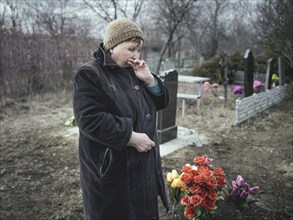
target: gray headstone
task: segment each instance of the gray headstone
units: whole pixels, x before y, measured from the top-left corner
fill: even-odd
[[[243,85],[244,83],[244,71],[237,70],[235,73],[235,77],[234,82],[235,84],[239,84]]]
[[[167,88],[169,92],[169,102],[168,106],[164,109],[159,111],[158,114],[157,126],[160,143],[161,144],[177,138],[176,114],[177,101],[178,79],[178,73],[176,70],[172,70],[172,71],[165,74],[164,79],[164,83]]]
[[[254,75],[254,80],[261,81],[259,82],[265,83],[266,75],[265,73],[259,73]]]
[[[244,89],[245,97],[247,97],[253,95],[253,79],[254,59],[252,52],[250,49],[247,49],[244,56]]]
[[[265,88],[266,90],[270,90],[271,89],[272,79],[272,68],[273,60],[271,57],[269,60],[268,58],[267,64],[266,77]]]

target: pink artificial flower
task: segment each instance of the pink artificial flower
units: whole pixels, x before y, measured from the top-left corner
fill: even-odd
[[[210,86],[209,82],[204,82],[203,86],[204,88],[203,89],[204,93],[208,93],[209,89],[209,84]]]
[[[230,195],[235,198],[237,197],[237,192],[238,194],[237,188],[233,187],[230,192]]]
[[[219,84],[215,83],[213,85],[212,83],[212,88],[219,88]]]
[[[245,91],[244,90],[243,86],[237,85],[237,87],[236,85],[232,91],[233,94],[241,94]]]
[[[205,160],[204,164],[207,166],[209,166],[211,162],[213,159],[209,158],[210,157],[204,156],[206,157]]]
[[[253,84],[253,88],[254,90],[258,88],[264,87],[264,84],[261,82],[257,80],[255,80]]]
[[[253,195],[256,195],[259,191],[260,190],[259,186],[254,186],[256,187],[252,187],[249,192]]]
[[[238,175],[236,181],[237,186],[240,187],[244,186],[245,182],[243,177],[240,175]]]
[[[247,191],[242,191],[240,194],[240,198],[245,199],[248,197],[249,192]]]

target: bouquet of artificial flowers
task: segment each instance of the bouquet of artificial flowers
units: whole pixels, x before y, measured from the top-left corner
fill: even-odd
[[[214,214],[217,207],[216,203],[219,197],[219,194],[226,185],[225,175],[223,170],[220,168],[214,168],[211,164],[212,159],[206,156],[201,156],[194,158],[195,165],[186,164],[182,168],[180,176],[177,172],[167,173],[167,180],[171,185],[170,190],[171,188],[170,199],[175,205],[179,202],[184,208],[184,214],[185,218],[197,220],[210,214]]]
[[[249,205],[253,203],[259,201],[254,198],[251,196],[255,196],[260,190],[259,186],[250,187],[249,185],[244,179],[241,175],[238,175],[236,179],[232,181],[230,186],[228,187],[228,191],[223,191],[225,194],[225,198],[233,203],[237,209],[242,211],[244,209],[249,207]]]

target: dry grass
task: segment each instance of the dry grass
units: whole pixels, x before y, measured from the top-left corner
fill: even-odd
[[[231,86],[227,90],[227,99],[226,101],[219,98],[218,96],[224,96],[224,88],[223,86],[216,89],[215,88],[213,93],[211,90],[207,93],[203,93],[200,102],[200,108],[197,112],[195,101],[187,101],[187,112],[184,118],[181,117],[181,102],[182,101],[178,100],[177,105],[177,119],[176,121],[177,125],[188,128],[203,132],[210,131],[217,129],[219,131],[223,132],[223,136],[235,123],[235,101],[238,98],[231,93]],[[179,84],[178,91],[183,92],[189,92],[194,93],[197,91],[189,85]],[[206,134],[204,135],[208,136],[211,134]]]

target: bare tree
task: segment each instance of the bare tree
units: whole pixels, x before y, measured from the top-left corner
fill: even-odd
[[[226,50],[228,54],[238,52],[242,54],[249,48],[253,49],[254,56],[263,53],[263,49],[262,45],[258,44],[256,40],[257,36],[256,32],[253,25],[252,20],[255,19],[255,11],[256,3],[249,0],[241,0],[241,1],[230,3],[226,10],[225,9],[224,15],[226,14],[231,18],[226,22],[225,29],[225,35],[219,39],[219,46],[218,51],[222,51],[222,52]]]
[[[219,41],[225,37],[226,27],[225,22],[228,22],[228,19],[224,20],[223,16],[225,12],[227,14],[228,5],[229,5],[227,0],[213,0],[208,2],[200,2],[204,4],[201,7],[201,16],[197,18],[199,18],[199,22],[198,24],[201,31],[199,38],[199,48],[201,52],[201,55],[209,59],[217,54],[219,46]]]
[[[141,10],[144,2],[144,0],[111,0],[107,1],[103,0],[83,0],[84,3],[98,16],[104,20],[108,22],[117,19],[119,15],[120,16],[127,17],[134,21],[136,21]]]
[[[293,1],[289,0],[270,0],[268,1],[264,1],[258,5],[257,9],[258,15],[257,20],[255,26],[258,32],[260,39],[267,49],[267,53],[272,56],[282,56],[290,67],[293,68]]]
[[[164,56],[168,48],[172,45],[172,41],[175,35],[179,28],[179,25],[183,23],[185,15],[188,14],[191,9],[194,5],[194,3],[198,0],[161,0],[163,1],[158,1],[158,13],[160,13],[156,15],[158,19],[159,27],[160,25],[161,30],[163,30],[166,37],[165,43],[164,44],[160,52],[160,56],[156,70],[156,73],[159,74],[160,70],[161,64],[164,58]],[[180,37],[177,39],[180,39],[181,35],[177,35]]]
[[[0,41],[0,88],[1,86],[0,92],[1,96],[8,92],[20,94],[19,93],[23,92],[22,88],[16,89],[24,82],[23,77],[16,78],[16,72],[21,72],[23,65],[23,61],[19,63],[15,62],[14,58],[23,54],[25,54],[26,49],[20,46],[23,42],[23,35],[21,31],[22,27],[21,23],[22,17],[21,19],[22,9],[20,2],[8,1],[3,1],[1,5],[1,16]]]
[[[21,20],[20,16],[21,12],[21,3],[20,3],[16,1],[12,1],[6,0],[6,1],[2,3],[2,7],[3,11],[2,12],[1,25],[5,25],[10,31],[19,31],[21,28]],[[6,19],[5,17],[6,15]]]
[[[82,22],[72,10],[70,3],[75,1],[65,0],[59,0],[57,1],[8,1],[4,3],[0,9],[0,16],[1,20],[0,33],[0,99],[3,97],[14,97],[18,98],[35,93],[52,92],[64,89],[69,88],[72,77],[73,69],[78,65],[91,57],[94,49],[97,44],[96,39],[89,37],[90,24]]]

